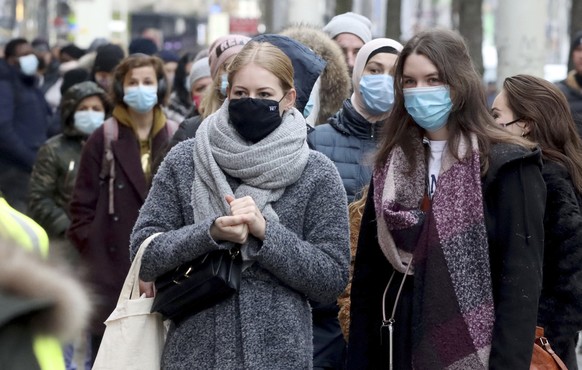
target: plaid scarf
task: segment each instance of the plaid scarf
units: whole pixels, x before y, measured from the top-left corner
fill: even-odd
[[[487,234],[485,226],[481,182],[479,151],[476,137],[472,135],[469,149],[467,139],[461,139],[459,147],[459,160],[455,159],[447,149],[443,154],[442,165],[432,203],[425,212],[420,207],[425,196],[427,169],[423,144],[419,138],[415,139],[416,168],[409,171],[410,165],[401,148],[397,147],[390,154],[384,168],[375,170],[373,181],[376,191],[374,199],[378,222],[378,240],[383,253],[394,268],[404,274],[408,264],[413,261],[409,274],[414,274],[414,284],[412,318],[412,364],[415,369],[487,369],[494,321],[494,313]]]

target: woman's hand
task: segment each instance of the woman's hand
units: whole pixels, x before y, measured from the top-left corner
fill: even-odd
[[[261,212],[256,205],[253,199],[249,196],[236,199],[230,195],[226,195],[225,198],[229,204],[231,209],[231,216],[238,217],[248,226],[248,232],[263,242],[265,238],[266,222]]]
[[[241,216],[223,216],[217,218],[212,225],[210,229],[210,236],[216,241],[227,241],[239,244],[243,244],[248,240],[249,229],[247,225],[244,221]]]
[[[155,296],[155,287],[154,282],[148,282],[142,281],[140,278],[139,283],[139,287],[140,295],[145,294],[147,298],[150,298]]]

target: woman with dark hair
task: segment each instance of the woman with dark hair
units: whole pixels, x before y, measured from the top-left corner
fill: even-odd
[[[492,114],[496,122],[514,135],[526,137],[540,145],[544,162],[542,174],[546,184],[547,197],[544,221],[545,239],[542,292],[539,303],[538,324],[544,328],[545,334],[554,350],[571,370],[578,368],[575,351],[578,331],[582,330],[582,215],[580,207],[582,203],[582,142],[579,137],[565,97],[557,86],[543,79],[527,75],[518,75],[505,79],[502,90],[493,103]]]
[[[192,66],[194,62],[195,54],[187,51],[179,60],[173,78],[172,90],[167,107],[164,110],[168,118],[179,123],[189,116],[193,108],[192,98],[190,92],[190,86],[188,86],[188,78]]]
[[[160,106],[165,94],[165,77],[162,62],[159,58],[135,53],[124,60],[115,68],[112,90],[113,109],[111,121],[107,121],[91,135],[84,146],[70,206],[71,224],[67,234],[80,253],[82,259],[89,271],[88,279],[98,298],[91,327],[93,354],[95,358],[105,327],[103,323],[114,309],[130,265],[129,254],[129,236],[151,184],[153,161],[168,141],[170,134],[166,118]]]
[[[541,173],[541,152],[528,140],[510,135],[495,124],[488,111],[480,77],[475,70],[462,37],[451,31],[436,29],[419,33],[406,44],[400,54],[394,73],[395,100],[378,153],[360,230],[351,294],[351,322],[348,349],[348,369],[367,369],[392,366],[396,369],[530,369],[541,283],[543,248],[543,215],[545,204],[545,186]]]

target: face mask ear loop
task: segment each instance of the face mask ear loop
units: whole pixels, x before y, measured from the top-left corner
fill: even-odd
[[[278,104],[280,104],[282,100],[286,97],[289,91],[288,91],[286,92],[285,92],[281,99],[278,101]],[[285,111],[288,109],[283,110]]]

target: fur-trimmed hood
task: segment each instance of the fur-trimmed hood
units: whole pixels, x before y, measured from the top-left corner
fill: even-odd
[[[325,33],[318,28],[309,25],[299,24],[284,29],[281,33],[302,43],[310,48],[324,60],[327,64],[321,76],[321,81],[319,95],[319,112],[316,124],[321,124],[326,122],[328,118],[334,115],[342,106],[344,100],[350,97],[351,89],[351,82],[344,56],[338,44],[334,41]]]
[[[91,309],[91,304],[85,288],[79,282],[63,269],[48,262],[16,245],[0,240],[0,300],[7,304],[0,307],[0,325],[5,324],[12,319],[25,315],[30,315],[30,323],[36,332],[55,336],[63,342],[69,341],[81,334],[87,324]]]

